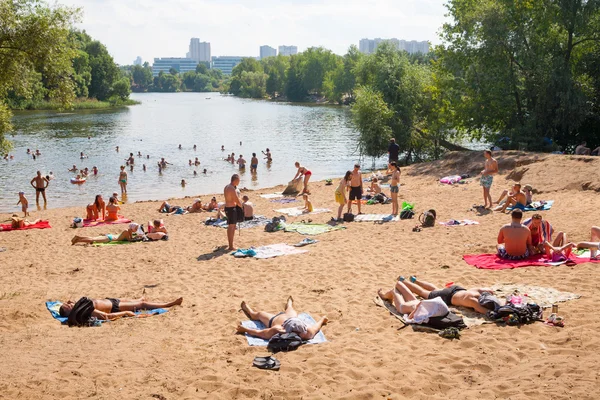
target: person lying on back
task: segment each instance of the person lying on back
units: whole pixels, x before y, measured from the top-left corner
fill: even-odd
[[[521,224],[523,213],[520,209],[516,209],[512,211],[511,216],[512,220],[510,224],[505,225],[500,229],[497,240],[497,248],[498,256],[504,259],[511,260],[522,260],[534,253],[530,229]]]
[[[183,298],[181,297],[171,302],[165,303],[155,303],[147,302],[143,297],[139,299],[111,298],[101,299],[90,299],[93,303],[94,309],[91,316],[101,320],[113,320],[122,317],[131,317],[135,316],[135,312],[141,310],[152,310],[162,308],[168,308],[182,304]],[[76,303],[69,299],[67,302],[63,303],[59,309],[59,316],[68,318]]]

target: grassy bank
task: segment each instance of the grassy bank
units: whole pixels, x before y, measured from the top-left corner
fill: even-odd
[[[141,104],[139,101],[128,99],[124,101],[120,101],[113,103],[106,101],[99,101],[95,99],[76,99],[72,104],[72,110],[83,110],[106,109],[116,107],[127,106]],[[63,110],[64,108],[60,102],[42,100],[44,101],[33,101],[18,107],[12,109],[16,110]]]

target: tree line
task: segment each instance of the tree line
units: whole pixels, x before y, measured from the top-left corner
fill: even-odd
[[[129,78],[132,92],[181,92],[185,91],[200,92],[211,92],[220,91],[222,87],[223,77],[222,71],[215,69],[209,69],[208,63],[200,62],[197,66],[195,71],[189,71],[181,74],[176,70],[171,68],[169,73],[160,72],[155,78],[153,72],[148,62],[146,62],[142,65],[127,66],[122,68],[125,75]]]

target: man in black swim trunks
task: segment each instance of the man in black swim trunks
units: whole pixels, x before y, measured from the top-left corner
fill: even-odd
[[[237,188],[240,182],[240,176],[234,173],[231,178],[231,183],[224,188],[225,208],[224,208],[228,223],[227,234],[229,249],[231,252],[236,250],[233,245],[236,227],[236,223],[244,221],[244,216],[243,203],[239,195]]]
[[[49,180],[45,177],[43,177],[40,171],[37,171],[37,176],[32,179],[30,183],[32,187],[36,189],[36,204],[39,204],[39,199],[40,193],[42,194],[44,201],[44,205],[47,202],[45,194],[45,190],[48,186],[49,184]]]
[[[352,202],[355,201],[357,202],[358,214],[361,214],[361,202],[363,191],[363,182],[362,175],[360,171],[360,165],[355,163],[352,173],[349,188],[348,213],[351,213]]]
[[[480,305],[479,300],[480,296],[484,293],[494,294],[493,290],[486,288],[478,288],[466,289],[457,285],[452,285],[443,289],[436,288],[433,284],[419,280],[414,276],[407,280],[402,277],[399,278],[413,293],[425,299],[431,299],[439,297],[449,306],[460,306],[473,309],[478,312],[483,314],[487,313],[488,309]]]
[[[183,298],[179,298],[174,301],[166,303],[152,303],[148,302],[143,298],[138,299],[112,298],[104,299],[92,299],[94,310],[91,316],[101,320],[113,320],[122,317],[130,317],[135,316],[135,312],[141,310],[152,310],[162,308],[168,308],[182,304]],[[68,317],[75,304],[71,299],[60,306],[59,313],[61,317]]]

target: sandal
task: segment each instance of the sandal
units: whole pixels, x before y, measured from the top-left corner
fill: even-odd
[[[397,279],[398,281],[403,282],[405,279],[405,277],[403,276],[399,276]]]
[[[280,368],[280,361],[274,358],[269,356],[270,357],[256,357],[253,362],[253,366],[258,368],[261,369],[278,371]]]
[[[420,228],[417,224],[412,230],[414,232],[420,232],[422,231],[421,226]]]
[[[413,276],[410,276],[409,280],[411,281],[409,282],[415,283],[417,280],[416,276],[412,275]]]

